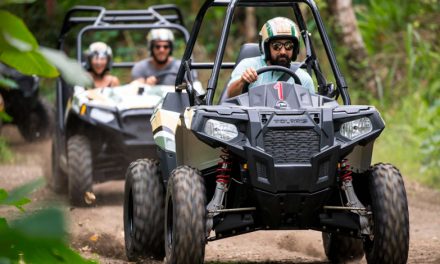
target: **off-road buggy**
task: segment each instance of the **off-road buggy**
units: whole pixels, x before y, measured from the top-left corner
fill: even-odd
[[[5,120],[0,120],[0,129],[3,122],[6,124],[8,123],[16,125],[20,133],[24,139],[30,142],[41,139],[47,138],[51,135],[53,128],[53,123],[54,111],[53,107],[46,99],[39,96],[39,78],[36,76],[32,76],[24,75],[13,69],[5,65],[0,63],[0,74],[14,81],[17,85],[17,89],[7,88],[0,87],[0,111],[4,111],[9,117]]]
[[[163,98],[170,89],[174,90],[174,86],[158,86],[140,85],[132,83],[118,87],[87,89],[83,87],[68,85],[60,78],[57,83],[56,96],[56,129],[52,147],[52,187],[58,192],[65,192],[67,188],[70,202],[75,205],[85,205],[93,201],[92,188],[94,182],[101,182],[116,179],[122,179],[127,166],[134,159],[145,157],[157,157],[149,120],[154,108]],[[150,30],[156,28],[167,28],[176,32],[187,41],[190,33],[184,27],[180,10],[175,5],[159,5],[150,7],[144,10],[107,10],[103,7],[93,6],[77,6],[73,8],[66,14],[59,38],[59,49],[65,50],[65,44],[69,39],[69,34],[77,30],[76,39],[76,44],[71,45],[76,53],[78,61],[84,65],[83,48],[86,36],[100,34],[107,32],[116,32],[127,35],[136,31],[142,35],[142,46],[146,46],[144,36]],[[127,69],[124,73],[128,74],[136,61],[119,61],[113,63],[113,69],[120,70]],[[122,80],[131,80],[121,75]]]
[[[131,261],[139,257],[165,258],[165,263],[203,263],[206,242],[257,230],[276,230],[309,229],[321,231],[326,255],[333,262],[343,262],[361,257],[365,254],[368,263],[405,263],[408,255],[409,241],[409,224],[406,192],[401,174],[393,165],[382,163],[371,165],[373,145],[385,126],[380,114],[372,105],[351,105],[346,83],[339,69],[317,7],[313,0],[272,1],[230,0],[207,0],[197,15],[176,82],[176,92],[167,94],[161,107],[156,109],[151,121],[155,141],[158,146],[159,160],[145,159],[132,162],[126,173],[124,220],[126,254]],[[282,81],[254,87],[244,94],[214,104],[213,99],[221,69],[234,68],[234,63],[222,62],[234,13],[237,9],[250,6],[261,8],[278,7],[291,10],[300,30],[305,51],[305,60],[295,67],[304,67],[314,76],[318,84],[318,94],[312,94],[300,85]],[[214,63],[194,63],[190,59],[204,17],[209,7],[228,7]],[[200,96],[192,89],[191,81],[185,73],[192,69],[212,69],[205,98]],[[315,47],[318,41],[323,48],[333,74],[325,75],[317,59]],[[241,49],[238,58],[259,56],[258,44],[246,44]],[[319,36],[313,44],[303,11],[309,9],[309,18],[313,18]],[[296,70],[270,65],[257,71],[283,71],[294,77]],[[335,88],[327,79],[331,77],[335,79]]]

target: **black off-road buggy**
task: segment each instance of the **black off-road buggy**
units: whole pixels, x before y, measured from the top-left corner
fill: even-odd
[[[1,112],[3,110],[11,119],[5,120],[4,124],[10,123],[16,125],[20,133],[24,139],[30,142],[41,139],[45,139],[51,136],[53,128],[53,123],[54,111],[53,107],[46,99],[39,96],[39,78],[36,76],[32,76],[24,75],[13,69],[5,65],[0,63],[0,74],[14,81],[17,85],[17,89],[0,88],[0,105],[5,109],[0,109]],[[2,120],[0,120],[0,129],[2,124]]]
[[[163,98],[168,90],[174,90],[173,86],[150,86],[146,85],[130,84],[113,87],[90,89],[66,84],[63,79],[58,79],[56,94],[56,127],[52,147],[52,187],[58,192],[65,192],[67,188],[71,203],[75,205],[84,205],[93,201],[92,188],[94,182],[101,182],[116,179],[122,179],[127,166],[133,159],[149,157],[157,157],[149,120],[155,107]],[[77,59],[80,63],[85,64],[82,47],[88,35],[88,40],[97,38],[102,35],[115,33],[127,36],[132,33],[142,35],[142,47],[146,43],[144,37],[149,30],[156,28],[167,28],[179,34],[187,41],[189,37],[189,33],[184,26],[180,10],[175,5],[156,5],[144,10],[107,10],[103,7],[93,6],[77,6],[73,8],[66,14],[59,38],[59,49],[67,51],[66,42],[76,53]],[[113,69],[120,70],[125,68],[125,75],[129,73],[135,62],[131,61],[119,61],[113,63]],[[131,80],[126,76],[118,76],[124,81]],[[109,43],[114,49],[118,46],[113,43]]]
[[[176,82],[176,91],[167,95],[161,107],[156,110],[151,120],[155,141],[158,146],[159,160],[146,159],[133,162],[128,168],[125,187],[124,220],[126,252],[130,261],[140,257],[165,258],[165,263],[203,263],[206,242],[257,230],[276,230],[309,229],[322,231],[325,253],[332,262],[340,262],[360,258],[365,254],[368,263],[403,263],[407,261],[409,245],[409,224],[406,192],[401,174],[393,165],[382,163],[371,165],[373,143],[385,127],[379,112],[371,105],[351,105],[346,83],[339,69],[317,7],[313,0],[271,1],[231,0],[207,0],[197,15]],[[318,82],[318,94],[313,94],[298,84],[279,82],[254,87],[244,94],[212,104],[220,69],[233,68],[235,63],[222,62],[234,12],[240,8],[250,6],[260,8],[279,7],[292,10],[292,17],[299,26],[306,52],[304,61],[296,66],[306,68]],[[210,7],[228,7],[214,63],[194,63],[190,59],[205,14]],[[212,69],[206,96],[202,97],[195,92],[186,73],[192,69]],[[315,47],[319,41],[323,48],[333,74],[324,74],[316,56]],[[237,62],[243,58],[260,55],[257,44],[246,44],[241,49]],[[308,17],[314,19],[314,31],[320,36],[314,46],[303,11],[308,10]],[[283,71],[295,78],[295,69],[271,66],[257,70],[259,74],[266,71]],[[334,78],[336,89],[327,78]],[[339,95],[344,104],[337,102]]]

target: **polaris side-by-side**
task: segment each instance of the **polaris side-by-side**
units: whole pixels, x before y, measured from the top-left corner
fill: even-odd
[[[313,0],[270,1],[240,0],[206,0],[196,17],[176,81],[176,91],[167,94],[161,106],[156,109],[151,119],[152,130],[158,149],[158,159],[142,159],[131,163],[126,174],[124,210],[124,224],[126,252],[129,259],[148,258],[165,259],[165,263],[203,263],[206,242],[257,230],[277,230],[310,229],[322,232],[325,253],[331,262],[340,262],[360,258],[365,254],[368,263],[406,263],[409,249],[409,222],[407,198],[402,176],[396,167],[385,163],[371,164],[374,142],[386,126],[375,106],[351,104],[346,82],[339,69],[317,7]],[[218,104],[214,104],[214,97],[221,69],[232,69],[242,58],[260,55],[258,44],[244,44],[235,63],[223,61],[234,13],[238,8],[251,7],[264,9],[278,7],[289,9],[301,32],[301,44],[305,52],[304,61],[295,65],[305,69],[317,80],[317,94],[312,93],[300,85],[280,81],[257,86],[240,95],[230,98],[223,96]],[[196,63],[190,60],[201,27],[206,13],[212,7],[223,7],[227,8],[214,62]],[[193,89],[191,77],[186,73],[192,69],[211,70],[206,96],[202,96]],[[318,40],[327,57],[332,74],[324,74],[318,61],[312,39]],[[258,74],[270,71],[282,71],[297,79],[295,70],[277,66],[269,66],[257,70]],[[304,15],[306,9],[315,26],[311,30]],[[310,34],[312,30],[320,36],[313,39]],[[334,85],[329,81],[332,77],[335,81]]]
[[[70,202],[75,205],[86,205],[93,201],[92,187],[94,182],[101,182],[116,179],[123,179],[126,168],[133,159],[148,157],[157,157],[149,120],[153,112],[154,107],[161,102],[167,91],[174,90],[174,86],[152,86],[134,83],[113,87],[86,89],[82,87],[68,85],[60,78],[57,83],[56,98],[56,126],[52,146],[52,174],[51,184],[55,191],[61,192],[68,191]],[[59,49],[64,50],[71,34],[76,44],[71,44],[76,52],[78,62],[84,64],[83,50],[82,46],[85,38],[106,32],[125,32],[127,37],[131,32],[142,33],[142,40],[149,30],[157,28],[165,28],[175,31],[187,41],[189,34],[184,26],[180,10],[174,5],[156,5],[143,10],[107,10],[103,7],[93,6],[77,6],[68,11],[65,17],[59,39]],[[134,61],[119,61],[113,63],[113,68],[129,70],[134,65]],[[123,81],[131,78],[120,76]],[[145,39],[141,43],[145,45]]]
[[[8,123],[15,124],[23,138],[30,142],[41,139],[45,139],[51,136],[53,129],[53,122],[54,110],[52,105],[44,98],[40,96],[39,85],[39,78],[36,76],[30,76],[22,74],[15,70],[1,63],[0,64],[0,74],[14,81],[17,85],[17,89],[12,89],[0,87],[0,112],[3,111],[10,117],[3,123]],[[0,130],[2,125],[2,119],[0,116]]]

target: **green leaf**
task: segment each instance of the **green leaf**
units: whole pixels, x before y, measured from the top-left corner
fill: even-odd
[[[3,202],[8,196],[8,194],[4,189],[0,189],[0,204],[3,204]]]
[[[5,112],[4,111],[0,111],[0,120],[2,120],[6,122],[10,122],[14,119],[12,117]],[[1,146],[0,148],[1,150]]]
[[[84,259],[67,245],[65,237],[66,232],[64,228],[64,218],[62,212],[57,209],[43,209],[33,214],[13,222],[9,228],[7,224],[2,224],[0,218],[0,246],[2,259],[0,261],[7,263],[17,263],[20,253],[25,263],[96,263]]]
[[[34,0],[0,0],[0,6],[2,6],[10,4],[21,4],[32,3],[36,1]]]
[[[12,228],[19,230],[29,236],[43,237],[50,238],[59,238],[64,239],[66,234],[65,229],[64,218],[63,213],[59,209],[53,208],[49,208],[31,214],[24,218],[15,221],[10,224]]]
[[[13,68],[26,75],[32,75],[34,74],[42,77],[53,78],[58,77],[59,73],[55,67],[48,62],[45,58],[38,50],[26,52],[22,52],[15,50],[9,49],[0,54],[0,61],[3,62]]]
[[[17,89],[18,87],[18,86],[14,80],[6,78],[1,75],[0,76],[0,87],[8,88],[13,89]]]
[[[35,38],[20,18],[4,10],[0,10],[0,21],[3,21],[0,24],[0,52],[7,49],[13,48],[20,51],[26,52],[38,49],[38,44]]]
[[[64,80],[68,83],[72,85],[87,86],[91,86],[93,82],[91,77],[77,61],[69,58],[63,52],[56,50],[44,47],[40,47],[40,50],[47,60],[57,67],[61,74]]]
[[[8,197],[2,202],[3,204],[8,205],[14,206],[23,211],[23,210],[22,206],[30,202],[30,201],[26,196],[38,188],[42,187],[43,186],[45,182],[44,178],[39,178],[35,180],[27,183],[15,189],[10,192]]]
[[[2,230],[3,230],[9,227],[5,218],[0,218],[0,233],[1,231]]]

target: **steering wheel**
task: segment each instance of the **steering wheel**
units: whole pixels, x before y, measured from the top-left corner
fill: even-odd
[[[159,74],[155,75],[155,76],[158,81],[159,84],[162,80],[162,78],[163,78],[168,75],[172,75],[177,76],[177,72],[176,71],[172,71],[171,70],[167,71],[161,72]]]
[[[257,75],[259,75],[265,72],[272,71],[281,71],[288,74],[289,75],[293,78],[296,84],[302,85],[302,84],[298,76],[295,72],[299,67],[292,69],[281,66],[275,65],[271,65],[273,66],[268,66],[260,68],[257,70],[256,71]],[[250,83],[246,83],[243,88],[242,93],[244,93],[248,92],[248,90]]]

